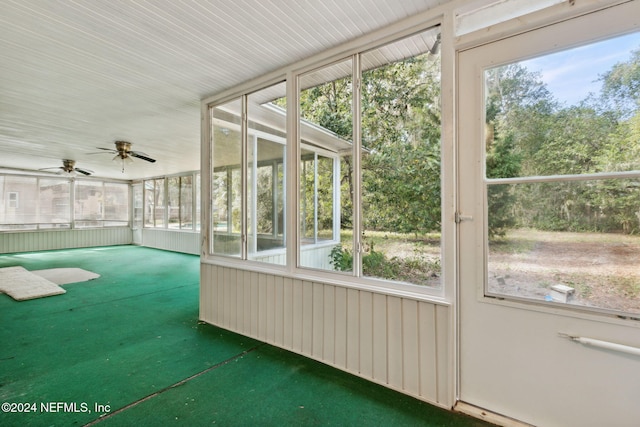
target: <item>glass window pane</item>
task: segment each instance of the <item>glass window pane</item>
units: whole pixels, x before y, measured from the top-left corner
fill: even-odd
[[[75,220],[74,224],[77,228],[94,227],[101,227],[102,223],[104,210],[103,193],[103,183],[99,181],[88,181],[76,180],[75,185],[75,208],[74,206]]]
[[[248,243],[248,259],[274,264],[284,265],[286,261],[286,249],[284,235],[285,222],[284,195],[285,170],[282,166],[285,160],[286,136],[286,100],[283,96],[286,92],[286,84],[282,82],[249,95],[247,99],[248,131]]]
[[[69,228],[71,220],[70,199],[70,181],[65,179],[51,179],[39,178],[39,223],[41,223],[41,229],[45,224],[50,224],[54,227],[59,228]]]
[[[362,270],[364,276],[428,286],[440,286],[441,258],[441,166],[440,57],[437,52],[438,30],[434,29],[363,54],[362,91],[362,202],[363,241]]]
[[[159,178],[154,180],[154,187],[152,203],[153,205],[153,227],[164,227],[165,223],[165,178]]]
[[[154,225],[154,194],[155,182],[152,178],[151,180],[144,180],[144,227],[153,227]]]
[[[511,296],[588,307],[594,307],[638,314],[640,307],[640,178],[490,185],[488,189],[490,228],[492,220],[511,224],[489,240],[488,275],[488,293],[492,295]]]
[[[0,177],[0,199],[4,202],[0,208],[0,229],[4,230],[23,229],[33,229],[37,227],[38,197],[38,186],[36,177],[24,177],[18,176],[4,175]]]
[[[104,182],[104,191],[105,195],[104,200],[104,226],[127,226],[129,222],[129,185],[127,184]]]
[[[629,313],[640,313],[640,261],[638,257],[640,224],[640,77],[640,33],[636,33],[491,69],[485,71],[486,130],[485,134],[488,237],[487,294],[507,296]]]
[[[143,199],[143,186],[138,184],[132,186],[133,194],[133,229],[140,229],[143,225]]]
[[[308,244],[315,243],[316,209],[315,199],[316,195],[315,175],[316,155],[311,151],[302,149],[301,153],[300,174],[301,178],[300,187],[300,212],[301,210],[300,218],[301,222],[300,227],[301,237],[303,244]]]
[[[164,188],[164,178],[158,178],[144,181],[144,192],[145,212],[144,219],[145,227],[164,227],[164,217],[165,207],[164,203],[165,199]]]
[[[211,211],[212,225],[212,253],[217,254],[241,257],[242,192],[241,163],[241,100],[237,99],[216,107],[210,110],[212,120],[211,135],[213,172],[211,185],[212,201]]]
[[[640,32],[625,36],[490,69],[485,71],[486,133],[486,173],[488,178],[509,178],[513,177],[566,175],[640,170],[640,150],[637,143],[639,86],[638,69],[640,62]]]
[[[333,235],[336,225],[334,222],[335,215],[334,214],[334,189],[335,183],[334,179],[336,170],[334,162],[334,158],[318,155],[317,160],[317,236],[317,240],[333,240],[338,237]]]
[[[192,185],[193,177],[191,175],[180,177],[180,229],[193,229],[193,190]]]
[[[180,188],[180,177],[167,177],[168,187],[167,203],[168,217],[168,228],[175,229],[180,229],[180,210],[181,204],[180,197],[181,199]]]
[[[353,131],[353,112],[352,63],[350,59],[308,73],[300,77],[300,167],[300,238],[299,242],[300,256],[299,263],[301,267],[348,272],[353,271],[352,259],[353,213],[353,174],[351,158]]]

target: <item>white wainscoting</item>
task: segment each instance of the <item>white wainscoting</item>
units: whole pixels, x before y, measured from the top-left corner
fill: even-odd
[[[164,229],[142,228],[142,245],[148,247],[197,255],[200,253],[200,233]]]
[[[35,251],[88,247],[132,244],[132,233],[130,228],[126,227],[108,227],[110,228],[88,229],[56,230],[22,231],[18,232],[4,232],[0,233],[0,253],[28,252]]]
[[[452,332],[450,306],[334,285],[201,263],[200,318],[206,322],[284,348],[434,404],[448,408],[452,408],[452,356],[450,349]]]

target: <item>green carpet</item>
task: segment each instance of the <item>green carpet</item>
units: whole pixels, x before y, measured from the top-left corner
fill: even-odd
[[[0,413],[0,426],[135,425],[304,425],[380,425],[479,426],[487,424],[460,414],[451,413],[300,356],[198,321],[199,257],[133,246],[110,247],[0,255],[0,267],[19,265],[29,270],[64,267],[77,267],[100,274],[100,278],[87,282],[64,285],[67,294],[19,302],[0,294],[0,403],[8,402],[23,413]]]

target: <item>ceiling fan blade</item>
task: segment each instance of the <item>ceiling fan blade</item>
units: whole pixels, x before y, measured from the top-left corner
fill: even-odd
[[[111,153],[119,153],[115,150],[103,148],[101,148],[97,147],[100,149],[104,150],[104,151],[98,152],[86,153],[91,155],[96,154],[104,154],[105,152],[105,151]]]
[[[76,168],[73,170],[84,175],[88,176],[92,174],[93,172],[93,171],[86,169]]]
[[[134,157],[139,158],[146,161],[153,163],[157,162],[156,161],[155,159],[148,157],[145,153],[139,152],[130,151],[129,154]]]

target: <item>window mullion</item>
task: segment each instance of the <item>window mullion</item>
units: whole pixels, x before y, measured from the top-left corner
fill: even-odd
[[[178,229],[182,229],[182,177],[178,177]]]
[[[251,138],[252,151],[251,158],[251,206],[249,211],[247,211],[247,218],[250,211],[251,211],[250,220],[250,228],[251,236],[248,240],[251,245],[251,253],[257,253],[257,209],[258,205],[257,202],[258,186],[257,182],[258,176],[258,146],[257,148],[258,137],[254,134]]]
[[[70,226],[71,230],[76,228],[75,223],[75,183],[76,183],[75,179],[71,179],[70,182],[70,186],[69,190],[70,194],[69,198],[70,200],[70,222],[71,222]]]
[[[276,239],[279,231],[278,216],[278,179],[279,181],[278,172],[278,165],[277,161],[272,161],[271,165],[272,193],[272,238]]]
[[[313,238],[314,244],[318,242],[318,155],[314,151],[313,176],[314,181],[313,192]]]
[[[230,234],[233,232],[232,216],[233,206],[233,201],[232,197],[233,185],[232,181],[233,175],[231,167],[225,170],[226,176],[226,186],[227,196],[226,200],[227,204],[227,233]]]
[[[247,259],[247,210],[248,204],[247,200],[248,194],[248,143],[247,120],[247,96],[243,95],[241,101],[241,183],[241,259]]]
[[[353,274],[357,277],[362,276],[362,243],[361,239],[362,235],[362,216],[361,211],[362,200],[361,181],[362,177],[361,162],[362,145],[361,136],[361,81],[362,77],[361,68],[360,55],[357,54],[353,56],[352,70],[353,76],[353,86],[352,90],[353,94],[352,102],[353,130],[353,150],[352,154],[353,160],[353,178],[354,182],[353,209]]]
[[[163,228],[168,228],[168,222],[169,218],[168,211],[169,191],[168,186],[169,179],[165,177],[163,180],[164,195],[163,200]]]

